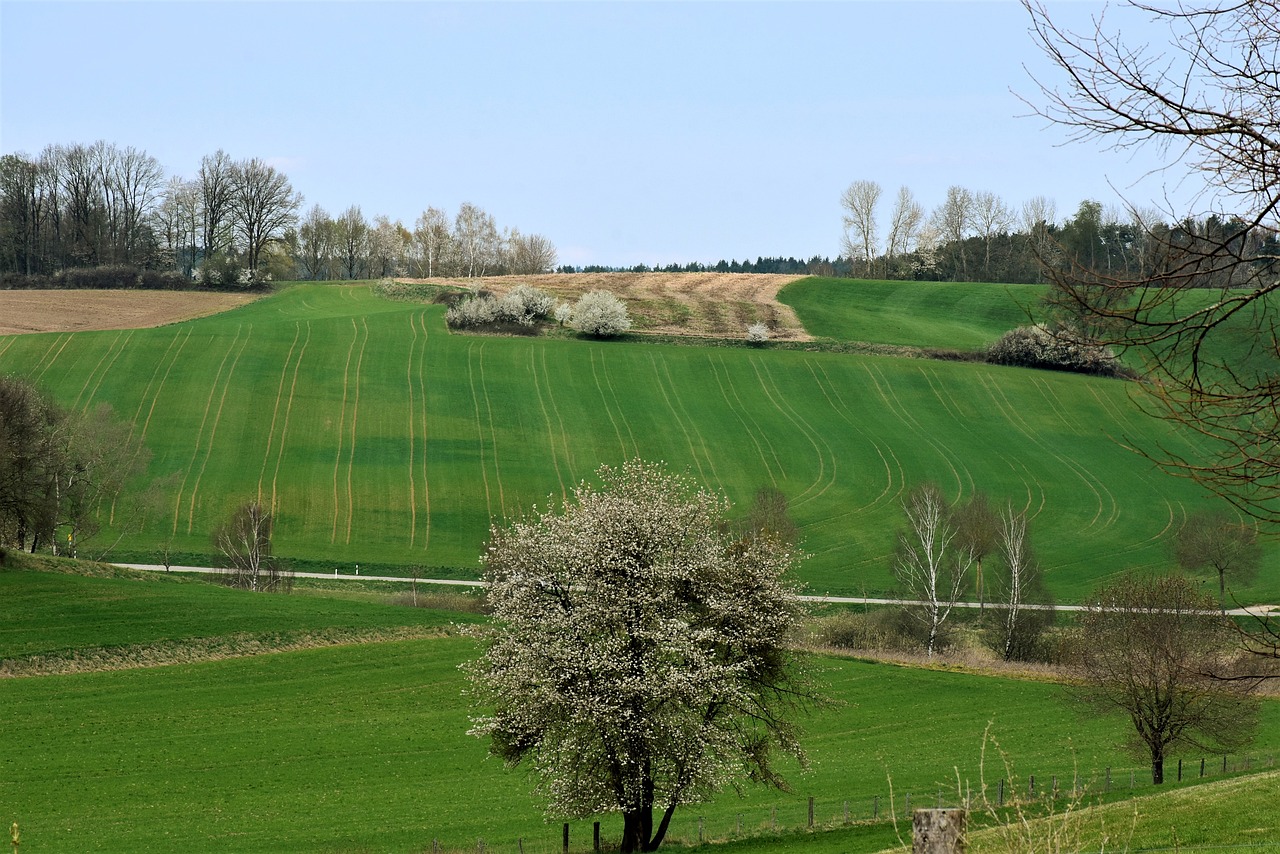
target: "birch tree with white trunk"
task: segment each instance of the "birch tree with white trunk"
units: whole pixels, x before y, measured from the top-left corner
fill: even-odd
[[[926,654],[931,657],[939,644],[941,630],[955,604],[959,601],[974,558],[972,551],[961,546],[957,541],[958,529],[951,520],[950,506],[937,485],[925,484],[913,490],[902,503],[908,526],[898,534],[898,548],[893,568],[904,597],[916,602],[907,611],[920,622],[926,638]]]
[[[883,190],[878,183],[870,180],[859,180],[850,184],[841,196],[841,203],[846,212],[843,217],[844,233],[842,240],[842,253],[852,260],[860,259],[864,261],[864,274],[871,277],[878,239],[876,208]]]

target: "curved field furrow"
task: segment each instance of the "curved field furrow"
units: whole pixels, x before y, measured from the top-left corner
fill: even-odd
[[[129,330],[127,334],[119,331],[112,340],[106,351],[89,374],[79,393],[70,408],[83,412],[87,412],[106,375],[127,346],[129,341],[133,336],[133,330]],[[81,400],[88,390],[88,396],[81,407]],[[90,383],[94,387],[89,391]]]
[[[332,515],[330,544],[336,543],[339,517],[341,513],[340,492],[339,488],[343,446],[346,430],[347,407],[350,390],[350,373],[351,361],[359,340],[359,328],[354,318],[351,318],[352,334],[344,365],[342,396],[332,477],[332,491],[333,511]]]
[[[812,360],[806,360],[805,364],[813,375],[816,387],[820,390],[833,411],[875,451],[884,469],[885,487],[869,501],[856,507],[852,507],[843,515],[860,513],[877,506],[886,500],[893,490],[894,482],[893,469],[878,443],[871,439],[864,428],[849,414],[848,407],[822,366]],[[893,456],[899,470],[899,483],[903,480],[900,464],[890,447],[889,452]]]
[[[297,347],[301,332],[300,324],[295,322],[295,334],[282,364],[273,406],[272,416],[267,434],[267,439],[259,474],[256,491],[257,501],[261,504],[263,500],[263,484],[265,477],[265,472],[271,457],[276,434],[276,427],[281,407],[285,383],[294,354]],[[274,512],[274,501],[268,505]]]
[[[253,328],[250,324],[244,340],[232,363],[222,384],[222,392],[209,434],[200,468],[190,494],[187,532],[191,533],[194,526],[194,514],[201,481],[212,453],[217,431],[235,371],[240,359],[251,340]]]
[[[557,440],[556,431],[552,423],[550,415],[544,400],[538,368],[536,361],[538,351],[530,349],[529,353],[530,361],[529,369],[533,380],[534,389],[547,431],[549,455],[553,466],[563,499],[567,500],[567,492],[559,463],[559,454],[557,450]],[[563,433],[563,424],[560,431]]]
[[[821,482],[821,488],[804,497],[798,497],[795,502],[796,506],[818,499],[834,485],[837,479],[838,460],[834,451],[819,431],[814,428],[790,403],[780,390],[767,364],[763,364],[764,373],[775,393],[771,397],[775,404],[807,437],[817,453],[819,462],[819,474],[807,492],[811,492]],[[751,359],[752,364],[759,378],[762,363],[759,359]],[[823,447],[829,460],[829,474],[826,473],[827,461],[823,459]],[[784,404],[787,410],[781,409]],[[778,404],[779,399],[783,405]]]
[[[777,471],[779,477],[785,477],[785,467],[770,436],[769,431],[760,425],[752,413],[752,407],[745,403],[734,382],[733,373],[721,354],[719,360],[724,373],[724,380],[736,403],[736,407],[731,404],[732,408],[746,414],[746,418],[758,434],[764,445],[768,450],[768,455],[773,461],[773,466]]]
[[[11,336],[0,342],[0,359],[2,359],[4,355],[13,344],[17,337],[18,336]]]
[[[65,336],[59,335],[54,341],[36,366],[39,370],[35,378],[37,384],[41,382],[45,374],[73,338],[73,334],[66,334]]]
[[[174,515],[172,533],[177,533],[181,512],[182,499],[186,488],[187,482],[199,456],[201,444],[216,389],[220,380],[227,361],[239,340],[241,326],[237,326],[235,336],[224,355],[213,380],[210,384],[205,406],[200,425],[196,432],[193,443],[192,458],[183,471],[183,477],[175,498]],[[146,426],[143,433],[145,437]]]
[[[429,549],[431,533],[431,503],[430,484],[428,476],[428,444],[430,437],[428,422],[428,412],[425,379],[427,371],[427,348],[430,340],[425,311],[419,311],[416,316],[421,332],[421,345],[419,349],[417,380],[419,392],[419,405],[423,450],[421,468],[423,492],[423,506],[425,517],[423,544],[423,551]]]
[[[807,430],[786,410],[779,403],[765,378],[760,371],[757,359],[748,359],[761,390],[768,401],[781,415],[793,424],[813,449],[818,469],[817,475],[792,501],[792,507],[797,506],[825,479],[825,461],[820,447]]]
[[[479,459],[486,502],[486,510],[489,518],[493,518],[492,498],[487,469],[485,447],[484,429],[480,411],[479,396],[476,387],[472,355],[475,346],[474,342],[468,344],[467,353],[468,380],[473,402],[473,407],[476,426],[476,435]]]
[[[988,394],[993,404],[1001,411],[1008,423],[1026,437],[1029,442],[1043,450],[1046,454],[1059,462],[1086,486],[1093,495],[1096,509],[1088,524],[1077,532],[1082,534],[1091,530],[1098,526],[1104,514],[1108,499],[1114,503],[1114,497],[1104,484],[1099,483],[1107,493],[1106,497],[1094,484],[1095,479],[1088,470],[1048,446],[1028,424],[1016,406],[1012,404],[1005,395],[1004,389],[980,374],[979,380]]]
[[[624,458],[630,456],[638,456],[638,452],[632,435],[632,449],[629,453],[621,431],[618,420],[614,413],[614,406],[610,405],[608,397],[605,393],[596,364],[596,350],[592,349],[589,354],[593,378],[601,397],[601,407],[606,414],[613,428],[619,442],[621,453]],[[606,376],[606,381],[609,385],[610,390],[616,405],[616,394]],[[603,362],[603,353],[601,357]]]
[[[278,483],[294,403],[297,383],[301,366],[311,339],[311,322],[307,320],[306,329],[306,336],[295,360],[285,411],[271,484],[271,510],[274,515],[277,509]]]
[[[346,476],[347,508],[345,543],[350,545],[354,512],[353,470],[354,466],[354,457],[356,449],[360,398],[360,385],[364,356],[369,337],[367,318],[361,317],[360,324],[363,334],[357,359],[354,383],[355,391],[352,412]]]
[[[168,361],[170,370],[173,363],[170,358],[174,345],[183,337],[180,329],[171,339],[163,354],[156,361],[151,375],[140,396],[138,405],[130,423],[131,433],[136,429],[142,415],[142,411],[148,400],[152,401],[152,411],[155,405],[152,389],[161,370]],[[190,338],[192,329],[188,326],[186,338]],[[168,368],[164,375],[168,377]],[[155,394],[159,393],[158,387]]]
[[[743,430],[757,450],[758,455],[771,484],[777,487],[777,478],[766,456],[758,435],[758,425],[749,425],[742,415],[742,409],[740,399],[736,404],[730,399],[725,383],[725,378],[721,376],[714,360],[708,354],[708,361],[710,365],[712,374],[715,378],[723,400],[742,426]]]
[[[650,353],[649,359],[653,368],[655,379],[655,384],[672,415],[673,419],[683,434],[690,451],[690,456],[698,470],[700,480],[704,483],[708,482],[691,435],[672,402],[663,379],[662,372],[659,368],[655,357]]]
[[[570,438],[555,398],[555,384],[550,377],[545,348],[538,348],[541,355],[541,367],[545,384],[547,396],[551,403],[551,408],[559,427],[559,434],[564,452],[566,465],[568,469],[571,480],[576,480],[575,473],[576,466],[573,451],[573,443]]]
[[[482,344],[479,354],[479,367],[480,379],[486,409],[491,440],[494,472],[499,498],[499,505],[501,509],[503,519],[508,518],[505,503],[505,493],[501,475],[497,433],[489,391],[490,386],[487,381],[485,374],[484,357],[484,348]]]
[[[698,418],[691,415],[679,393],[680,384],[675,381],[671,374],[669,361],[663,360],[662,369],[666,376],[667,383],[682,415],[683,423],[690,425],[693,434],[697,439],[697,445],[708,464],[717,490],[724,492],[724,484],[720,477],[715,464],[715,455],[710,453],[708,445],[698,428]]]
[[[1084,426],[1078,413],[1074,414],[1063,404],[1056,391],[1041,377],[1033,377],[1033,384],[1058,419],[1065,425],[1071,425]],[[1112,527],[1118,522],[1121,511],[1121,505],[1112,492],[1103,485],[1099,479],[1099,483],[1106,490],[1111,502],[1111,510],[1103,525],[1104,529]]]
[[[934,439],[930,432],[923,427],[910,410],[898,397],[893,385],[883,373],[879,365],[874,368],[864,365],[869,374],[875,374],[879,379],[872,379],[881,397],[891,409],[904,423],[913,427],[916,434],[937,453],[950,472],[958,495],[964,493],[966,477],[972,489],[974,479],[966,467],[963,475],[953,462],[949,449]]]

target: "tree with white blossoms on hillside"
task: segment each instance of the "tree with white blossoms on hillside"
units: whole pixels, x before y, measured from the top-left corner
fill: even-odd
[[[622,852],[654,851],[660,846],[676,807],[697,802],[742,779],[785,787],[774,761],[779,752],[804,760],[793,717],[817,698],[790,643],[802,617],[797,592],[785,578],[797,556],[770,533],[739,535],[724,521],[728,503],[654,464],[632,460],[619,468],[601,467],[599,487],[582,483],[561,508],[538,511],[505,527],[494,527],[484,561],[493,621],[475,631],[485,644],[482,656],[465,665],[474,697],[486,711],[473,719],[471,734],[491,740],[490,751],[512,766],[527,763],[535,771],[537,790],[551,815],[582,818],[612,811],[623,813]]]

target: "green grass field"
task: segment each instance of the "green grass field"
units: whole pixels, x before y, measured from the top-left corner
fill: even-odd
[[[793,307],[811,335],[832,340],[969,350],[991,343],[1008,330],[1027,323],[1037,315],[1039,304],[1046,291],[1046,286],[970,283],[880,281],[811,277],[787,285],[779,294],[780,301]]]
[[[154,451],[150,474],[179,477],[162,516],[123,540],[120,553],[152,561],[163,544],[195,557],[210,555],[209,533],[239,501],[259,497],[276,510],[276,553],[330,567],[372,563],[435,566],[437,572],[473,576],[490,520],[514,516],[534,503],[560,497],[599,466],[634,456],[665,460],[742,504],[761,486],[776,485],[787,494],[810,556],[801,569],[813,592],[883,594],[890,586],[889,559],[903,489],[933,479],[955,496],[978,488],[1033,513],[1032,537],[1056,596],[1078,601],[1101,579],[1127,568],[1166,567],[1165,539],[1187,511],[1210,501],[1202,489],[1166,475],[1121,445],[1126,439],[1159,440],[1185,452],[1187,444],[1133,405],[1136,384],[992,366],[816,352],[452,335],[443,326],[442,308],[379,299],[369,286],[299,285],[247,307],[214,317],[152,330],[0,338],[0,369],[36,379],[67,406],[82,409],[108,401]],[[997,286],[948,286],[988,307],[979,326],[995,328],[1020,310],[1001,303]],[[1245,599],[1280,597],[1280,574],[1266,571]],[[956,318],[962,297],[921,316]],[[934,331],[956,345],[959,332]]]
[[[475,650],[465,638],[440,638],[326,648],[122,671],[0,680],[6,730],[0,757],[0,819],[20,821],[27,851],[419,851],[438,839],[451,850],[474,849],[478,840],[511,851],[520,837],[529,851],[552,851],[558,846],[559,825],[545,823],[522,772],[505,771],[466,730],[468,709],[457,664]],[[1082,782],[1099,785],[1108,765],[1117,789],[1125,789],[1132,768],[1141,787],[1145,767],[1115,751],[1125,722],[1079,715],[1055,685],[825,658],[818,673],[838,703],[808,719],[811,771],[790,770],[794,794],[752,788],[679,813],[671,832],[676,839],[696,843],[700,817],[707,839],[763,833],[758,850],[770,850],[773,820],[782,830],[804,828],[809,795],[821,826],[842,823],[846,799],[853,819],[868,819],[878,796],[882,818],[889,808],[890,785],[900,813],[909,793],[916,806],[979,784],[983,736],[988,726],[1010,760],[1019,789],[1033,773],[1043,790],[1056,774],[1063,789],[1077,772]],[[263,619],[278,629],[328,624],[314,600],[300,596],[250,596],[204,584],[52,576],[35,582],[29,572],[0,573],[11,597],[27,594],[27,630],[44,629],[60,647],[152,638],[163,613],[168,637],[191,638],[241,627],[219,615],[244,612],[246,625]],[[1280,703],[1267,702],[1255,757],[1280,751]],[[70,626],[49,593],[80,600],[82,626]],[[123,631],[108,615],[126,601],[136,615],[137,635]],[[893,843],[884,825],[859,834],[861,851]],[[385,609],[363,603],[366,624],[393,625]],[[984,775],[992,786],[1006,773],[991,748]],[[575,850],[590,846],[590,822],[574,822]],[[603,818],[606,839],[617,838],[619,820]]]

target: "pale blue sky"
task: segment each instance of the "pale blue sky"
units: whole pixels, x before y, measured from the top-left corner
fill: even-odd
[[[104,140],[145,149],[171,174],[193,176],[202,156],[224,148],[233,158],[264,157],[284,170],[305,198],[335,214],[352,205],[411,224],[429,204],[454,212],[463,200],[479,204],[504,225],[547,235],[566,263],[625,264],[838,253],[841,191],[854,179],[873,179],[885,186],[884,217],[898,185],[907,184],[928,209],[939,203],[951,183],[996,193],[1015,206],[1035,195],[1049,196],[1066,215],[1084,198],[1118,202],[1110,183],[1139,204],[1160,198],[1161,178],[1132,185],[1158,161],[1107,152],[1098,143],[1063,145],[1065,134],[1032,117],[1012,92],[1037,94],[1024,68],[1047,70],[1027,32],[1027,13],[1015,2],[635,3],[39,2],[0,1],[0,151],[36,154],[47,144]],[[1054,16],[1084,26],[1101,4],[1050,4]]]

